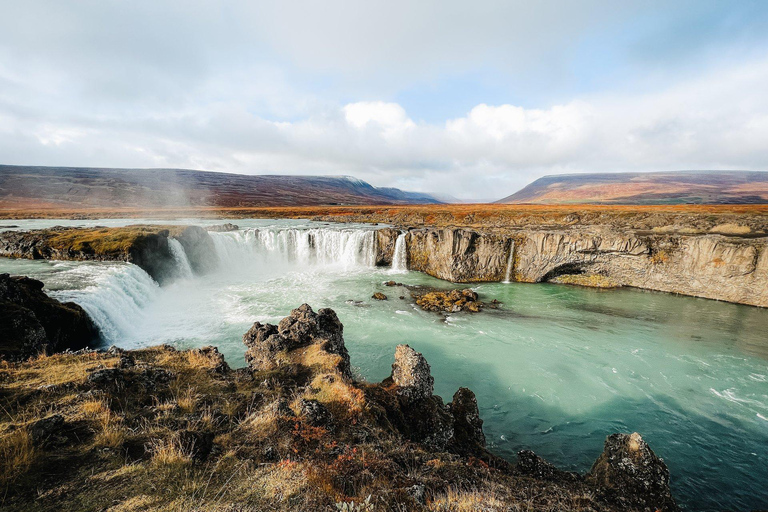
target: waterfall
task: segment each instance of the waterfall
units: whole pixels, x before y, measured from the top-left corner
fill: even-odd
[[[143,308],[156,297],[160,289],[158,284],[141,268],[132,264],[113,264],[109,265],[90,265],[71,271],[73,279],[77,277],[74,273],[87,270],[87,275],[92,284],[84,288],[53,292],[50,294],[61,301],[71,301],[80,305],[88,314],[96,326],[103,340],[109,343],[119,342],[128,333],[137,326],[143,315]]]
[[[219,257],[224,267],[233,268],[251,265],[256,261],[267,264],[277,262],[290,262],[306,265],[334,265],[346,268],[375,266],[376,240],[374,231],[362,229],[332,229],[324,228],[302,229],[289,229],[269,228],[267,229],[251,229],[235,232],[211,233]]]
[[[514,241],[510,239],[510,244],[508,260],[507,262],[505,276],[503,283],[511,283],[512,272],[513,268],[514,260]]]
[[[392,270],[396,272],[403,272],[407,271],[407,262],[406,239],[406,233],[400,233],[396,239],[392,262]]]
[[[177,240],[173,238],[168,238],[169,248],[172,255],[175,261],[178,274],[179,277],[184,278],[189,278],[193,277],[193,272],[189,261],[185,251],[181,243]]]

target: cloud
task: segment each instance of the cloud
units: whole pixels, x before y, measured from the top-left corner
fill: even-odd
[[[174,2],[126,4],[102,0],[69,4],[31,0],[4,6],[0,18],[0,163],[129,167],[181,167],[247,173],[350,174],[379,185],[450,194],[464,199],[498,199],[546,173],[727,168],[766,169],[768,160],[768,97],[762,92],[768,80],[768,55],[761,41],[766,14],[748,0],[724,14],[722,2],[695,2],[699,32],[677,30],[688,16],[687,3],[635,2],[532,2],[480,1],[470,6],[464,2],[268,2],[248,3]],[[431,99],[475,106],[427,122],[416,104],[395,101],[398,91],[434,82],[438,86],[455,75],[474,76],[493,75],[502,86],[504,101],[467,103],[461,87],[444,87],[452,95]],[[649,33],[671,51],[644,51]],[[723,42],[736,25],[743,37]],[[706,51],[696,53],[696,41],[706,41]]]

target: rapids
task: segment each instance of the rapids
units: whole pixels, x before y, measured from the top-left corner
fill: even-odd
[[[180,245],[175,249],[181,278],[161,288],[140,268],[126,263],[33,261],[0,259],[0,271],[40,278],[53,296],[81,304],[98,325],[105,343],[128,348],[167,343],[182,347],[217,345],[232,366],[244,365],[241,337],[254,321],[276,322],[301,303],[335,309],[345,326],[345,339],[357,372],[371,381],[388,376],[396,343],[407,343],[424,354],[432,367],[437,392],[447,400],[460,385],[476,392],[491,449],[513,461],[518,450],[528,447],[562,468],[585,471],[601,450],[607,433],[639,431],[671,468],[673,492],[687,510],[752,509],[768,507],[768,333],[768,310],[701,299],[627,289],[595,290],[548,284],[492,283],[473,286],[483,300],[499,299],[504,307],[475,314],[440,315],[415,308],[406,290],[382,285],[387,280],[443,287],[460,287],[406,270],[404,245],[399,236],[392,268],[375,267],[374,233],[370,226],[321,224],[312,222],[251,220],[236,222],[244,228],[230,233],[211,233],[221,264],[217,273],[194,277]],[[42,227],[65,222],[57,221],[13,221],[24,228]],[[140,221],[98,220],[71,224],[121,225]],[[375,291],[387,293],[389,301],[369,300]],[[179,220],[200,225],[216,222]]]

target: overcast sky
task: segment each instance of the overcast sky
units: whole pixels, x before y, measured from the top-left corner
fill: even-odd
[[[700,169],[768,169],[768,1],[487,0],[280,1],[74,1],[0,0],[0,164],[124,167],[175,167],[259,174],[350,174],[376,185],[453,195],[462,199],[498,199],[543,175],[568,172]]]

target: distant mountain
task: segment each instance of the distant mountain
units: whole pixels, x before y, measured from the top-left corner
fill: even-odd
[[[346,204],[355,205],[426,204],[443,202],[430,195],[404,191],[394,188],[376,188],[364,181],[348,176],[247,175],[178,169],[128,169],[14,166],[0,165],[0,206],[6,207],[44,205],[66,207],[134,207],[143,208],[205,206],[229,207],[302,206]]]
[[[535,181],[518,192],[496,202],[511,204],[614,204],[637,205],[674,204],[753,204],[768,203],[768,172],[746,171],[677,171],[673,172],[573,174],[546,176]]]

